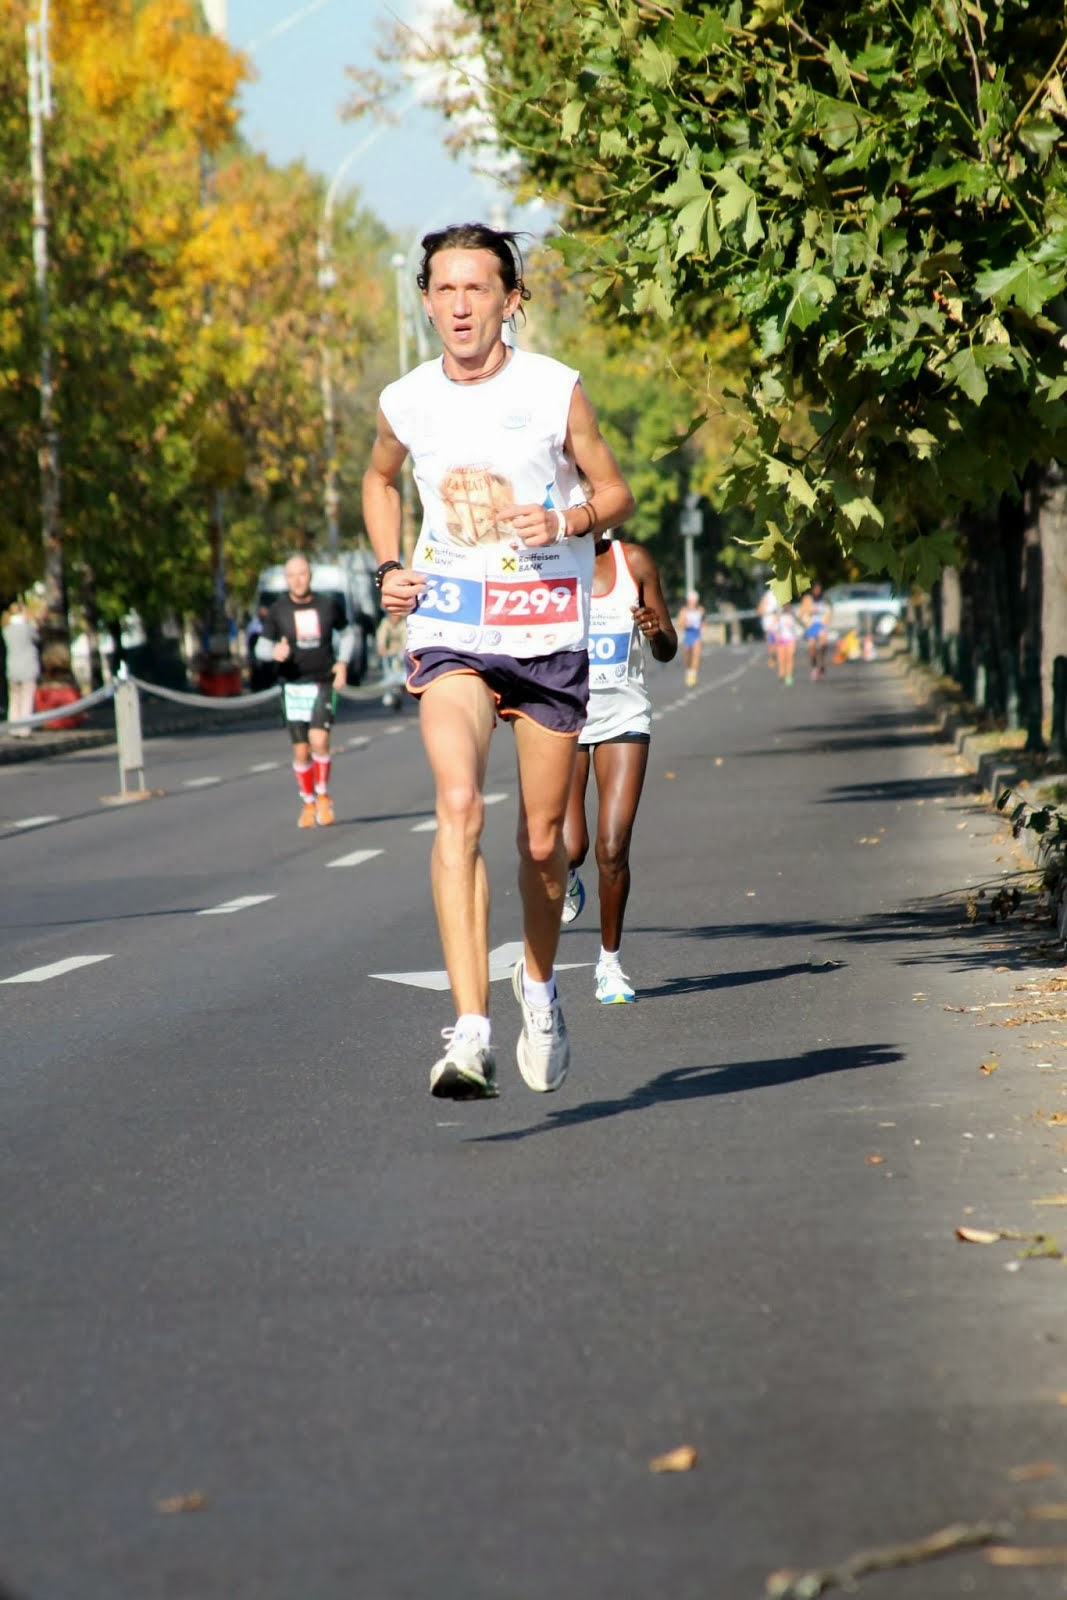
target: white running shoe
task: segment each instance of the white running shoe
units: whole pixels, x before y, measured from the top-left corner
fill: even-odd
[[[569,1040],[558,997],[546,1006],[532,1005],[526,1001],[523,986],[524,961],[520,960],[514,968],[512,986],[522,1012],[523,1024],[517,1043],[517,1058],[520,1072],[528,1087],[537,1092],[553,1092],[559,1088],[567,1075],[570,1059]]]
[[[604,1004],[620,1004],[634,1002],[636,998],[635,991],[617,961],[609,963],[599,962],[596,969],[596,999]]]
[[[569,869],[562,911],[562,923],[568,924],[574,921],[580,914],[584,907],[586,896],[585,890],[577,871],[573,869]]]
[[[482,1045],[479,1040],[465,1034],[457,1035],[454,1028],[444,1028],[441,1033],[447,1044],[445,1055],[435,1063],[430,1072],[430,1091],[434,1097],[458,1100],[467,1100],[496,1097],[498,1093],[494,1055],[491,1049]]]

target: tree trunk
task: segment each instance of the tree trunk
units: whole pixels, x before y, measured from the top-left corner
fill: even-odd
[[[1034,486],[1032,502],[1040,550],[1041,572],[1041,602],[1040,625],[1041,649],[1041,676],[1044,704],[1051,707],[1053,663],[1057,655],[1067,655],[1067,473],[1061,463],[1051,462],[1039,476]]]

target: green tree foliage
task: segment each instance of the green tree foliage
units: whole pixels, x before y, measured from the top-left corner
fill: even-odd
[[[638,322],[656,318],[690,341],[704,340],[725,308],[751,330],[760,359],[738,390],[739,437],[726,488],[765,534],[757,552],[785,577],[799,568],[814,533],[829,534],[864,566],[930,582],[953,548],[944,526],[968,505],[982,505],[1012,486],[1028,465],[1066,454],[1067,108],[1064,86],[1067,40],[1062,0],[829,3],[789,0],[710,5],[701,0],[589,0],[577,9],[556,0],[456,0],[478,31],[485,71],[467,84],[490,107],[502,140],[518,154],[529,181],[562,208],[565,260],[595,274],[598,294]]]

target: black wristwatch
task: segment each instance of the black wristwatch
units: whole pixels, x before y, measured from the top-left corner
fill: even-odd
[[[375,583],[379,593],[382,588],[384,578],[391,570],[403,570],[403,563],[397,560],[387,560],[379,565],[375,574]]]

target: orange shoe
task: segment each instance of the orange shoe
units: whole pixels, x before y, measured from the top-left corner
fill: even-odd
[[[332,801],[327,794],[319,794],[316,799],[315,818],[319,826],[331,826],[335,820],[335,815]]]
[[[302,812],[297,826],[302,829],[313,828],[316,824],[316,805],[314,801],[305,801],[302,807]]]

